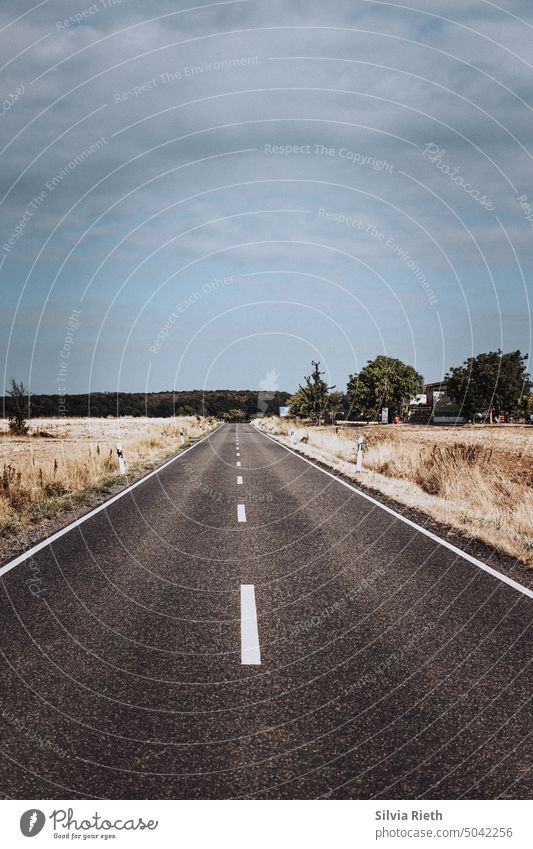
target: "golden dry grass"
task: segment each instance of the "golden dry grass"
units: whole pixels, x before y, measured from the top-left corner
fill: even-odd
[[[91,503],[99,496],[105,496],[113,486],[155,466],[167,456],[177,452],[181,446],[180,430],[184,433],[185,446],[215,427],[217,421],[192,416],[161,419],[136,418],[106,419],[34,419],[28,437],[17,437],[10,434],[6,421],[0,421],[0,449],[2,453],[0,468],[0,536],[8,536],[57,514],[65,509]],[[117,440],[121,442],[126,463],[126,479],[119,474],[116,447]]]
[[[533,430],[526,427],[428,428],[404,425],[400,426],[349,428],[311,428],[280,419],[263,419],[257,425],[289,445],[289,428],[295,428],[298,450],[327,464],[353,479],[358,478],[354,468],[356,437],[365,436],[364,472],[359,476],[361,482],[410,507],[416,508],[467,536],[480,539],[533,567]]]

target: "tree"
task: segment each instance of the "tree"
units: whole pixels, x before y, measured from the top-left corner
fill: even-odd
[[[352,410],[359,417],[373,419],[378,418],[381,407],[388,407],[390,417],[403,416],[411,399],[423,390],[423,377],[411,366],[407,365],[400,360],[383,355],[379,355],[373,360],[368,362],[366,366],[357,374],[350,375],[347,388],[348,394],[351,400]]]
[[[524,395],[521,401],[522,412],[527,421],[529,416],[533,415],[533,392],[530,391]]]
[[[27,422],[30,412],[30,394],[26,389],[22,381],[18,384],[14,378],[11,378],[10,387],[8,394],[11,399],[10,408],[11,406],[11,414],[9,420],[9,427],[11,432],[18,435],[24,435],[28,433],[29,427]]]
[[[343,409],[343,393],[336,391],[329,393],[327,404],[327,411],[331,418],[332,424],[334,423],[336,417]]]
[[[527,354],[523,356],[519,350],[504,354],[500,349],[494,352],[482,353],[468,359],[460,366],[451,368],[450,372],[446,375],[447,393],[451,399],[461,406],[463,415],[467,418],[472,418],[477,414],[483,414],[492,423],[494,412],[498,417],[501,413],[510,415],[518,410],[531,390],[532,384],[526,369]]]
[[[322,377],[324,373],[319,370],[320,363],[312,361],[313,370],[311,375],[305,376],[305,385],[300,385],[296,393],[289,399],[288,403],[291,414],[308,418],[319,424],[328,411],[328,406],[330,399],[330,390],[336,388],[333,386],[329,387]]]

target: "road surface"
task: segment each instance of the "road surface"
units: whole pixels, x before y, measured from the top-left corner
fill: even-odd
[[[525,798],[531,796],[531,641],[532,599],[381,509],[246,424],[226,425],[100,511],[2,574],[1,792],[5,798]]]

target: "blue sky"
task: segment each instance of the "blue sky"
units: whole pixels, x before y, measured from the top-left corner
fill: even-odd
[[[533,230],[525,203],[533,204],[531,135],[533,10],[526,0],[502,3],[416,0],[408,7],[394,2],[229,2],[202,4],[100,0],[94,4],[53,0],[38,4],[7,0],[0,9],[4,103],[0,120],[2,224],[0,281],[2,286],[1,345],[5,382],[12,374],[30,384],[33,392],[55,392],[58,361],[69,334],[67,391],[256,388],[272,372],[280,389],[294,390],[313,359],[320,359],[331,382],[344,389],[348,375],[380,352],[405,359],[431,382],[472,353],[496,348],[529,350]],[[78,327],[68,327],[74,309]]]

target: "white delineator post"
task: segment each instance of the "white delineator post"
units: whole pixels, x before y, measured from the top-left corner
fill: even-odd
[[[185,444],[185,438],[183,429],[181,429],[180,432],[180,444],[183,445]]]
[[[291,445],[294,447],[296,444],[296,433],[294,428],[293,427],[290,431],[290,437]]]
[[[116,451],[118,459],[119,467],[119,472],[124,475],[126,472],[125,462],[122,447],[120,442],[116,442]]]
[[[356,472],[361,472],[363,467],[362,463],[363,459],[364,437],[360,436],[358,439],[357,453],[356,464]]]

